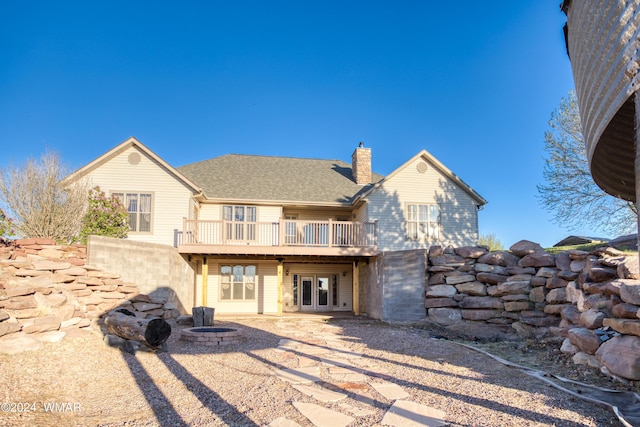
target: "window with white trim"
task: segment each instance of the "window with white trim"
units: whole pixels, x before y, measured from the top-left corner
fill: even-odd
[[[220,300],[255,300],[256,296],[256,292],[257,278],[255,265],[221,265],[220,288]]]
[[[406,206],[406,236],[408,240],[435,242],[440,239],[440,207],[436,204],[420,204],[408,203]]]
[[[129,227],[131,232],[150,233],[152,229],[152,210],[153,206],[152,201],[152,193],[113,192],[112,197],[117,198],[121,201],[127,210]]]
[[[255,241],[257,238],[256,231],[257,209],[255,206],[239,206],[223,205],[223,218],[226,223],[226,237],[228,240],[241,241]]]

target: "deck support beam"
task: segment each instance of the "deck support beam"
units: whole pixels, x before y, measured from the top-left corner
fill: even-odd
[[[277,315],[282,317],[283,311],[283,262],[279,258],[277,268]]]
[[[352,281],[353,285],[353,311],[356,316],[360,315],[359,291],[359,268],[358,261],[353,261],[353,277]]]
[[[208,257],[204,256],[202,262],[202,289],[201,287],[202,293],[202,306],[206,307],[207,306],[208,294],[208,267],[207,258]]]

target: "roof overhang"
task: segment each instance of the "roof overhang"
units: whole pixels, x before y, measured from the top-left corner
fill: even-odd
[[[638,38],[640,27],[640,0],[565,0],[561,6],[567,17],[565,35],[573,72],[583,131],[591,173],[595,182],[607,193],[626,200],[635,201],[635,92],[640,82],[640,42]]]

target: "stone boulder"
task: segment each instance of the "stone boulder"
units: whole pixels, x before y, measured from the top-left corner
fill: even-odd
[[[571,323],[575,325],[580,324],[581,313],[575,306],[569,305],[565,305],[561,312],[561,317]]]
[[[458,302],[451,298],[426,298],[424,305],[427,309],[433,308],[450,307],[458,307]]]
[[[552,304],[561,304],[567,301],[567,293],[566,289],[562,288],[556,288],[550,290],[546,295],[545,299],[547,303]]]
[[[454,249],[454,252],[458,255],[464,258],[472,258],[476,259],[485,254],[489,252],[485,247],[470,246],[466,246],[464,247],[459,247]]]
[[[512,253],[505,251],[497,251],[495,252],[488,253],[478,258],[478,262],[481,263],[493,265],[499,265],[505,267],[514,266],[518,265],[520,258]]]
[[[621,278],[640,279],[640,273],[639,258],[634,256],[635,257],[626,257],[624,261],[618,264],[617,269],[617,275]]]
[[[556,266],[559,270],[564,271],[570,271],[570,268],[571,260],[569,256],[568,252],[561,252],[557,254],[556,255]]]
[[[481,272],[476,274],[476,279],[481,282],[484,283],[495,285],[502,283],[508,280],[509,276],[493,273],[485,272]]]
[[[612,313],[614,317],[630,319],[636,319],[639,307],[635,305],[626,303],[622,303],[614,305],[612,309]]]
[[[520,257],[523,257],[530,254],[537,252],[543,251],[543,248],[537,243],[526,240],[522,240],[510,246],[509,250],[516,255]]]
[[[622,334],[640,336],[640,320],[608,318],[607,318],[603,320],[603,326],[608,327]]]
[[[581,324],[585,326],[590,329],[594,329],[599,328],[603,326],[603,321],[607,316],[602,312],[594,309],[590,309],[581,313],[580,320]]]
[[[462,257],[457,255],[447,254],[444,254],[430,258],[431,264],[435,266],[447,266],[456,267],[464,265],[466,261],[466,259]]]
[[[555,259],[555,255],[543,251],[539,251],[525,256],[519,261],[519,265],[523,267],[546,267],[555,266],[556,263]]]
[[[600,341],[596,334],[590,330],[586,328],[573,328],[568,331],[568,337],[571,343],[582,351],[588,354],[595,354],[598,349],[600,345]]]
[[[615,269],[600,266],[596,266],[591,268],[587,271],[589,279],[594,282],[603,282],[611,280],[617,277],[617,273]]]
[[[427,297],[435,298],[440,297],[452,298],[457,292],[457,290],[454,286],[450,285],[433,285],[428,287],[426,294]]]
[[[509,281],[504,282],[497,285],[494,289],[488,290],[489,295],[496,296],[502,296],[512,294],[521,294],[526,293],[528,294],[531,290],[530,281],[526,280],[516,281]]]
[[[459,303],[460,308],[477,309],[495,309],[502,310],[504,307],[504,303],[500,299],[487,296],[467,296],[462,299]]]
[[[606,368],[614,375],[634,381],[640,380],[640,337],[628,335],[612,338],[601,345],[595,355]]]
[[[462,319],[462,315],[460,310],[456,308],[432,308],[428,310],[428,316],[430,320],[440,325],[446,326],[454,324],[458,322]]]
[[[620,283],[619,290],[620,288],[620,297],[623,301],[627,303],[636,305],[640,305],[640,281],[633,279],[618,279],[611,282],[612,283]]]
[[[455,285],[455,286],[459,293],[465,294],[473,296],[483,296],[487,295],[486,285],[478,281],[474,281],[472,282],[467,282]]]

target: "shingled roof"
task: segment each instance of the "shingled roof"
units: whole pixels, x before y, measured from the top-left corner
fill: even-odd
[[[353,181],[351,164],[338,160],[329,160],[250,155],[229,154],[175,168],[199,186],[209,199],[251,200],[256,201],[302,202],[324,204],[351,204],[357,196],[371,187],[371,185],[358,185]],[[372,184],[382,180],[383,176],[372,173]]]

